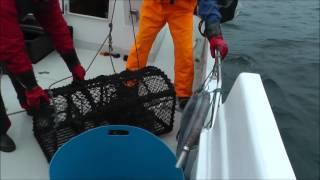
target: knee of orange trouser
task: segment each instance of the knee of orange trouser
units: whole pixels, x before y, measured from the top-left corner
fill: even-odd
[[[179,97],[188,97],[192,96],[192,82],[191,84],[189,83],[186,84],[186,82],[182,83],[175,83],[176,96]]]
[[[137,45],[133,44],[129,53],[129,54],[126,65],[126,69],[133,71],[139,70],[140,69],[146,66],[147,64],[148,57],[150,50],[149,46],[152,46],[153,41],[152,40],[148,41],[145,41],[144,44],[140,44],[141,38],[142,37],[138,37],[137,40]],[[136,48],[137,47],[139,48]]]
[[[178,66],[179,62],[178,64],[176,59],[175,76],[175,83],[174,83],[176,91],[176,95],[179,97],[190,97],[192,94],[193,83],[194,75],[194,69],[192,61],[192,58],[190,64],[187,64],[183,63],[183,66],[181,63],[182,66]]]
[[[131,71],[135,71],[140,69],[141,67],[142,69],[142,64],[140,64],[136,58],[132,57],[133,56],[135,55],[129,55],[126,65],[126,69]]]

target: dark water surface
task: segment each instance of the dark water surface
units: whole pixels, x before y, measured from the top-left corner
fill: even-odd
[[[254,72],[260,74],[270,102],[283,140],[290,160],[297,178],[300,179],[320,179],[319,171],[320,167],[319,130],[319,58],[319,0],[240,0],[240,14],[234,22],[223,25],[223,33],[229,45],[230,53],[223,65],[224,77],[224,88],[227,94],[236,78],[240,72]]]

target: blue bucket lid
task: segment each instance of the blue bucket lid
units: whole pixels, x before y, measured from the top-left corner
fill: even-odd
[[[129,126],[111,125],[113,126],[105,126],[89,130],[72,139],[61,147],[54,156],[50,164],[50,180],[91,179],[162,179],[184,180],[182,169],[175,168],[176,158],[169,148],[156,136],[140,128]]]

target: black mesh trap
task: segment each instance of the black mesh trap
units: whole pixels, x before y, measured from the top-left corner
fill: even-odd
[[[35,118],[34,123],[34,132],[37,139],[48,160],[50,160],[53,155],[58,148],[71,138],[86,130],[106,124],[121,124],[137,126],[145,129],[157,135],[167,133],[171,131],[173,126],[175,107],[175,93],[173,85],[165,74],[157,68],[153,67],[147,67],[138,71],[134,72],[125,71],[121,73],[108,76],[100,76],[94,79],[85,81],[80,84],[73,84],[63,87],[51,90],[53,99],[52,103],[55,108],[55,116],[50,120],[47,118]]]

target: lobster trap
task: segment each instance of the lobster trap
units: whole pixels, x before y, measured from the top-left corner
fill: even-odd
[[[55,110],[53,118],[34,118],[34,133],[44,153],[49,161],[57,149],[71,138],[89,129],[108,124],[119,125],[117,124],[133,125],[148,130],[156,135],[160,135],[169,132],[173,129],[173,125],[176,99],[173,85],[166,75],[160,69],[153,67],[148,67],[134,72],[126,71],[116,74],[108,76],[99,76],[94,79],[83,81],[83,82],[62,87],[51,90],[52,101],[51,102]]]

